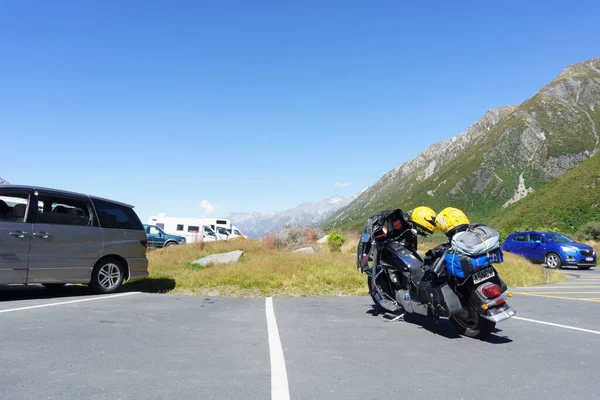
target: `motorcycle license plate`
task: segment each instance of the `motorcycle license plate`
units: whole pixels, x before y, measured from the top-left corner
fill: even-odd
[[[473,274],[473,284],[477,284],[491,278],[495,276],[495,271],[491,268],[487,268]]]
[[[586,257],[586,261],[590,262],[593,261],[593,257]]]

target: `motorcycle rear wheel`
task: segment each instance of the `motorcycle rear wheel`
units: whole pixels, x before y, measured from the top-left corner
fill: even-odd
[[[467,301],[461,299],[462,309],[461,313],[450,318],[451,323],[452,323],[457,331],[460,335],[483,340],[487,338],[491,334],[497,324],[480,316],[472,305]]]

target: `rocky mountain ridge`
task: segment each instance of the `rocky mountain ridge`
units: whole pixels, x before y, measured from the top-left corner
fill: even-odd
[[[407,208],[425,204],[438,208],[452,205],[463,208],[478,218],[484,218],[499,209],[508,207],[587,159],[599,150],[600,108],[600,58],[568,66],[554,80],[521,104],[502,107],[490,110],[478,121],[461,134],[449,140],[433,144],[416,157],[384,175],[379,181],[326,221],[324,226],[359,229],[365,217],[378,210],[393,207]]]

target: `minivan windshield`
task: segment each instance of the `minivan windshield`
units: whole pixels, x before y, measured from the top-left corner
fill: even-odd
[[[556,233],[547,233],[543,235],[549,240],[549,241],[557,243],[574,243],[575,241],[568,237],[564,235]]]

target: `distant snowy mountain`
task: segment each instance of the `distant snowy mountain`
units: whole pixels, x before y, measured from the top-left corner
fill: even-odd
[[[0,177],[0,184],[8,184],[10,183],[6,181]]]
[[[267,233],[280,230],[287,226],[316,226],[338,210],[344,207],[350,203],[352,199],[340,197],[335,197],[315,203],[303,203],[293,208],[287,210],[270,213],[248,212],[236,212],[228,214],[226,218],[230,220],[246,235],[253,238],[258,238]]]

